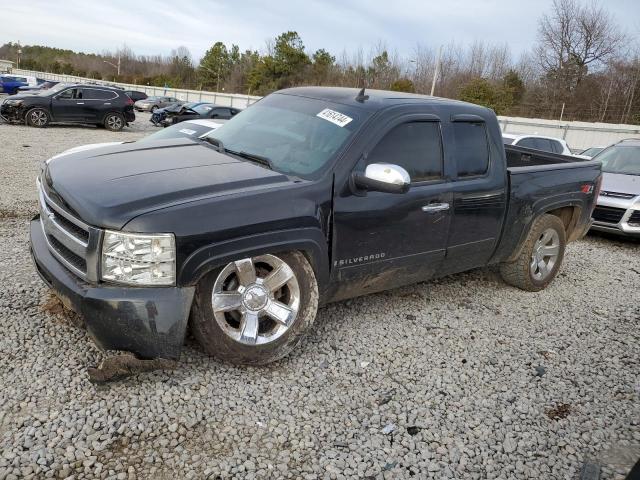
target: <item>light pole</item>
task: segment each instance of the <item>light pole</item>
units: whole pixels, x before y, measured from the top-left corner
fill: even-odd
[[[201,66],[198,67],[203,70],[204,70],[213,74],[217,75],[216,90],[216,92],[219,92],[220,78],[221,69],[221,65],[219,65],[217,71],[217,72],[207,67]]]
[[[21,59],[22,50],[19,48],[17,51],[17,69],[20,69],[20,57]]]
[[[432,97],[434,94],[435,87],[439,73],[441,60],[443,46],[441,45],[439,49],[438,55],[435,67],[430,96],[431,95]]]
[[[119,78],[120,74],[121,58],[121,57],[119,53],[118,56],[118,60],[117,65],[105,60],[103,62],[110,65],[115,68],[117,69],[117,74]]]

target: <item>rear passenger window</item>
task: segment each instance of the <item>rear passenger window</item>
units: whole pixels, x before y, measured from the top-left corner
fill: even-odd
[[[563,148],[560,142],[552,140],[550,140],[551,145],[552,147],[552,151],[556,153],[561,153],[563,152]]]
[[[113,92],[104,90],[94,89],[83,89],[83,98],[86,99],[103,100],[114,99],[117,95]]]
[[[409,173],[412,182],[418,182],[432,180],[442,177],[442,151],[440,131],[440,126],[438,122],[411,122],[396,126],[388,133],[381,140],[368,155],[367,164],[378,163],[388,163],[401,166]]]
[[[483,175],[487,172],[489,164],[489,149],[485,126],[484,122],[454,122],[453,125],[457,171],[457,176],[462,177]]]

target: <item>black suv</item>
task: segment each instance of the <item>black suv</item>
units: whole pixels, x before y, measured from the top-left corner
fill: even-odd
[[[35,127],[44,127],[53,122],[64,122],[90,124],[101,126],[113,131],[118,131],[135,120],[133,101],[123,90],[100,85],[84,84],[59,84],[36,95],[30,94],[20,94],[7,97],[0,106],[0,116],[10,122],[22,122]]]

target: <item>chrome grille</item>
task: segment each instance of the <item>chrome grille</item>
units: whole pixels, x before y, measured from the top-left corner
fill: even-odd
[[[98,278],[98,251],[103,231],[88,225],[69,213],[50,198],[44,190],[39,179],[37,183],[40,205],[40,220],[50,252],[70,271],[83,279],[96,282]]]

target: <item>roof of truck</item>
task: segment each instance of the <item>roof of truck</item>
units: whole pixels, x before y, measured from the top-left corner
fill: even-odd
[[[337,87],[296,87],[278,91],[275,93],[293,95],[330,101],[334,103],[344,104],[369,110],[378,110],[393,105],[413,103],[438,104],[441,105],[446,104],[469,107],[484,111],[489,110],[484,107],[473,104],[450,99],[426,95],[402,92],[371,89],[365,89],[365,96],[369,96],[366,100],[362,101],[356,99],[362,89],[355,88]]]

